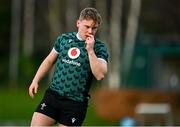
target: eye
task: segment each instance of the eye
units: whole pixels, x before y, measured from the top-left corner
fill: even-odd
[[[88,26],[84,26],[88,29],[91,27]]]
[[[94,30],[95,30],[98,28],[96,27],[91,28]]]

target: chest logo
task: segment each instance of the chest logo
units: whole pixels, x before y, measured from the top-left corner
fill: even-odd
[[[75,47],[71,47],[73,48],[70,48],[68,52],[68,56],[72,59],[77,59],[75,58],[79,57],[80,53],[80,50],[77,48]]]

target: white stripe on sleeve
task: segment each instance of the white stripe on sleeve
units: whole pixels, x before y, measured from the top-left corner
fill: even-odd
[[[53,51],[58,54],[59,54],[59,51],[58,53],[54,47],[53,46]]]
[[[107,61],[102,58],[97,58],[104,63],[106,63],[107,65]]]

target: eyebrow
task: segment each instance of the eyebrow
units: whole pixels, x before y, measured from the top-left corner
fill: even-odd
[[[91,28],[98,28],[98,26],[94,26]],[[92,26],[86,25],[84,26],[89,27],[90,27]]]

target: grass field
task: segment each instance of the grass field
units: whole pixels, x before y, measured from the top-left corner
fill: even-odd
[[[0,125],[21,125],[25,125],[23,126],[29,125],[31,118],[33,112],[40,100],[43,94],[44,90],[40,90],[34,99],[31,99],[28,94],[28,90],[26,89],[10,90],[4,89],[0,89]],[[83,125],[86,126],[108,126],[112,125],[117,126],[119,122],[115,121],[110,121],[104,120],[98,117],[95,113],[93,109],[94,108],[91,102],[90,101],[86,119],[85,120]]]

